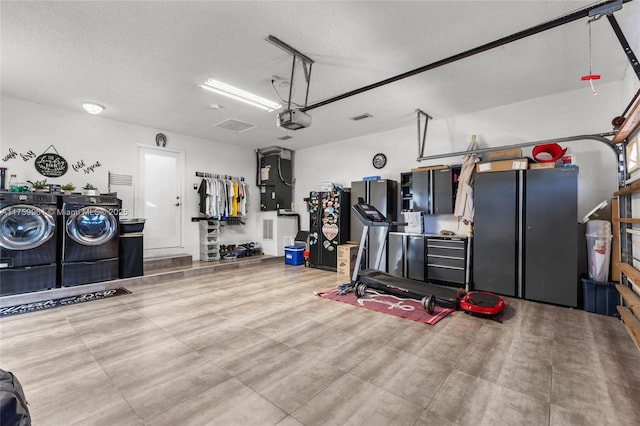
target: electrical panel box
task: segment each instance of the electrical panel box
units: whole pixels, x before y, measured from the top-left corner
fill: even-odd
[[[274,211],[280,209],[292,209],[293,186],[292,165],[291,157],[284,156],[280,154],[266,155],[260,158],[260,173],[261,211]]]

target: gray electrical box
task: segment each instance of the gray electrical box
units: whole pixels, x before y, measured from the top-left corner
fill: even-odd
[[[291,209],[293,198],[293,177],[292,152],[285,149],[281,149],[274,152],[268,152],[260,156],[259,165],[259,187],[261,195],[261,203],[260,207],[261,211],[273,211],[281,209]]]

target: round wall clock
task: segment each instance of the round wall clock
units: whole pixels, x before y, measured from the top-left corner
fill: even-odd
[[[384,153],[378,153],[374,155],[372,162],[373,166],[377,169],[381,169],[382,168],[386,165],[387,159]]]

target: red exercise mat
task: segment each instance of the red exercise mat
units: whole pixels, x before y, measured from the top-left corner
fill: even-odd
[[[366,295],[360,299],[356,298],[355,293],[351,292],[343,295],[338,294],[338,289],[334,288],[317,294],[318,296],[371,310],[382,313],[411,320],[422,323],[431,325],[435,324],[450,313],[455,311],[454,309],[441,307],[436,305],[434,313],[430,314],[425,310],[420,301],[413,299],[402,298],[392,295],[377,292],[369,288]]]

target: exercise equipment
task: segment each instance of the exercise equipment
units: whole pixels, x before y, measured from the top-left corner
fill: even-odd
[[[363,225],[362,235],[355,266],[351,279],[351,283],[358,299],[366,294],[367,288],[371,288],[386,293],[398,296],[420,300],[423,306],[429,313],[433,313],[436,305],[458,309],[458,291],[450,287],[394,276],[378,269],[386,246],[386,241],[391,225],[398,224],[387,220],[385,216],[374,207],[360,200],[352,208],[356,216]],[[374,269],[361,270],[361,263],[368,233],[370,227],[378,227],[384,230],[379,233],[379,242]]]
[[[502,313],[507,306],[502,297],[490,292],[480,291],[474,291],[465,294],[459,301],[459,308],[472,315],[489,318],[493,318]]]

